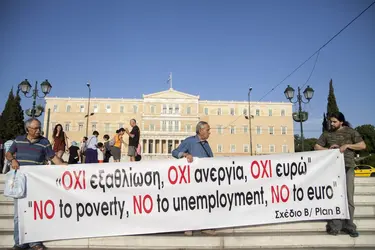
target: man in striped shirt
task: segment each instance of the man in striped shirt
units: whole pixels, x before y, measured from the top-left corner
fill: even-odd
[[[30,165],[42,165],[47,161],[45,160],[50,160],[57,165],[68,165],[55,155],[55,154],[48,139],[41,136],[41,124],[39,120],[34,118],[31,118],[25,122],[25,127],[26,135],[18,136],[16,138],[6,154],[6,159],[10,162],[13,169],[18,169],[23,166]],[[14,238],[15,244],[12,249],[26,249],[29,247],[35,250],[41,250],[45,249],[44,245],[40,242],[36,242],[27,244],[20,245],[19,242],[18,217],[17,205],[18,201],[16,198],[14,201]]]

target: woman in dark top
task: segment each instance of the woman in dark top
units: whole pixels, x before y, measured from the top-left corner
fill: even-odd
[[[77,164],[80,160],[80,155],[79,153],[80,149],[75,141],[73,141],[71,146],[69,148],[69,157],[68,164]]]
[[[64,153],[64,151],[67,151],[68,152],[69,147],[66,134],[63,130],[62,126],[61,124],[57,124],[54,129],[52,137],[53,141],[53,149],[58,157],[59,157],[61,160]]]

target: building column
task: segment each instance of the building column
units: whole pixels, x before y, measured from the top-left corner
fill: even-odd
[[[164,154],[168,155],[169,154],[168,150],[169,152],[169,141],[171,140],[166,140],[166,153]]]
[[[146,146],[145,150],[146,154],[149,154],[149,139],[146,139]]]
[[[159,154],[162,154],[162,141],[163,140],[159,139]]]
[[[153,138],[152,151],[155,156],[156,152],[155,150],[156,148],[156,140],[154,139]]]

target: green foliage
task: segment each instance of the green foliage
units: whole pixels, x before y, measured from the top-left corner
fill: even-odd
[[[339,112],[339,109],[337,104],[336,99],[334,92],[333,84],[332,79],[331,79],[329,83],[329,92],[327,101],[327,110],[326,115],[324,115],[322,127],[323,132],[329,130],[330,127],[329,118],[331,114]]]
[[[322,130],[323,133],[327,131],[328,131],[328,126],[326,125],[328,125],[327,121],[328,123],[327,118],[325,112],[323,115]]]
[[[365,124],[357,127],[354,129],[360,133],[366,144],[366,150],[359,152],[361,156],[362,155],[367,155],[371,153],[375,153],[375,128],[374,126],[369,124]]]
[[[305,138],[304,141],[304,151],[313,151],[317,140],[316,138]],[[295,152],[302,152],[302,150],[301,139],[299,135],[295,134],[294,136]]]
[[[374,167],[375,167],[375,154],[372,154],[371,156],[364,158],[366,159],[361,160],[360,164],[370,165]]]
[[[328,117],[333,113],[339,112],[339,109],[337,104],[333,86],[332,80],[331,78],[329,85],[329,91],[327,107],[327,117]]]
[[[8,95],[8,99],[5,106],[0,119],[0,137],[5,140],[14,139],[16,136],[24,134],[24,123],[23,118],[24,120],[23,111],[20,102],[21,100],[19,95],[14,96],[13,91],[13,87]]]

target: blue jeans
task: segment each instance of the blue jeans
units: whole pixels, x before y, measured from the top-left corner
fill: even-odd
[[[29,247],[33,247],[38,245],[42,245],[42,243],[41,242],[37,242],[25,244],[20,245],[19,242],[19,230],[18,223],[19,225],[18,216],[18,199],[14,199],[14,238],[15,246],[16,246],[27,249]]]

